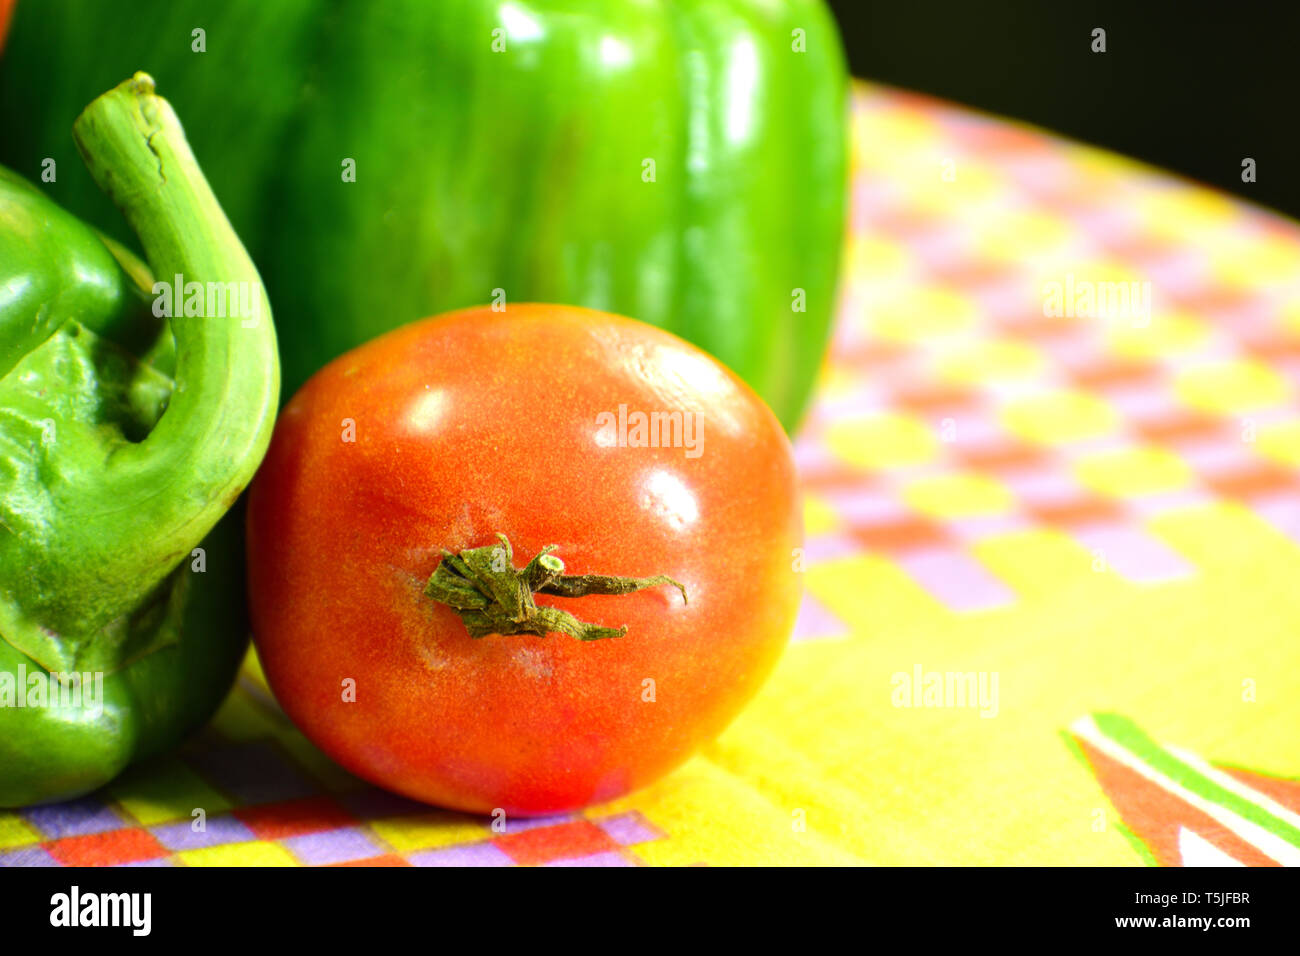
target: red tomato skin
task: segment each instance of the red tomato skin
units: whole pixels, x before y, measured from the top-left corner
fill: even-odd
[[[472,309],[410,324],[344,355],[313,376],[285,408],[248,502],[248,568],[255,643],[270,686],[293,721],[340,765],[369,781],[421,801],[470,812],[539,815],[573,810],[645,786],[678,765],[726,726],[774,668],[792,628],[801,588],[794,558],[802,539],[795,471],[787,438],[773,414],[737,376],[679,338],[636,321],[576,308],[511,304],[506,312]],[[456,613],[421,594],[442,553],[494,543],[496,531],[508,536],[520,566],[546,544],[556,544],[569,574],[670,575],[687,586],[689,604],[670,586],[619,596],[537,597],[589,621],[629,628],[624,637],[582,643],[564,635],[470,637]],[[702,437],[697,457],[682,447],[620,447],[596,416],[635,410],[695,412]],[[344,700],[347,680],[355,681],[355,701]]]

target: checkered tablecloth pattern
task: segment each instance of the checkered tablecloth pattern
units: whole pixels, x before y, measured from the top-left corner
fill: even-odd
[[[806,489],[806,595],[793,641],[770,684],[718,742],[659,784],[610,804],[559,819],[497,823],[422,806],[369,788],[332,765],[282,716],[252,660],[216,720],[174,757],[136,769],[100,793],[71,804],[0,814],[0,864],[678,865],[772,863],[1065,864],[1296,863],[1300,851],[1300,225],[1196,185],[1036,130],[879,86],[856,88],[851,228],[841,316],[816,403],[795,446]],[[978,677],[991,697],[953,701],[929,675]],[[1121,309],[1097,304],[1122,288],[1134,293]]]

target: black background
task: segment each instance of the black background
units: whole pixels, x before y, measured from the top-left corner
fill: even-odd
[[[288,878],[273,868],[193,868],[171,870],[0,868],[0,923],[6,952],[41,953],[93,947],[92,952],[132,951],[141,944],[172,954],[221,948],[260,951],[274,947],[330,954],[374,950],[395,934],[408,934],[439,954],[465,948],[466,932],[506,949],[519,933],[520,950],[538,950],[540,940],[651,940],[688,937],[706,952],[726,951],[772,945],[774,931],[796,937],[817,951],[892,938],[914,940],[921,951],[995,949],[1059,948],[1062,938],[1079,944],[1127,939],[1121,951],[1174,949],[1195,939],[1201,949],[1262,949],[1265,943],[1294,938],[1295,878],[1279,868],[1217,869],[1171,868],[798,868],[631,868],[611,876],[596,868],[425,869],[417,877],[400,869],[303,868]],[[49,921],[52,894],[68,893],[74,882],[83,893],[150,892],[152,925],[150,937],[137,938],[124,928],[52,928]],[[1249,928],[1117,928],[1116,917],[1249,917]],[[1199,893],[1200,905],[1135,904],[1135,894],[1178,894]],[[1208,905],[1207,892],[1249,893],[1246,904]],[[761,920],[719,911],[718,900],[742,900]],[[562,929],[556,914],[571,911],[575,900],[595,902],[577,912],[573,930]]]
[[[1300,1],[1281,0],[1271,3],[1130,0],[1126,3],[1076,0],[896,0],[828,0],[839,19],[853,74],[1031,122],[1083,141],[1103,146],[1219,187],[1300,218]],[[1241,162],[1246,156],[1256,159],[1256,183],[1241,182]],[[1106,29],[1107,53],[1091,53],[1093,28]]]

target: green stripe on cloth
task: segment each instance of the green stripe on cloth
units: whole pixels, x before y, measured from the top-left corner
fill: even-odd
[[[1273,815],[1262,807],[1224,788],[1172,755],[1149,737],[1131,720],[1117,714],[1094,714],[1093,719],[1100,732],[1129,751],[1150,766],[1196,795],[1221,806],[1300,849],[1300,830]]]

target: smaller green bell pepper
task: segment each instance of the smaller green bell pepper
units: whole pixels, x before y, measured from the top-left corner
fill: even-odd
[[[161,752],[210,716],[229,688],[248,642],[239,515],[229,513],[266,451],[278,402],[279,368],[270,310],[257,273],[197,166],[176,116],[143,73],[92,102],[74,124],[74,137],[95,180],[126,215],[160,284],[131,253],[101,236],[12,173],[0,169],[0,808],[67,799],[98,788],[136,759]],[[177,282],[182,295],[166,295]]]

